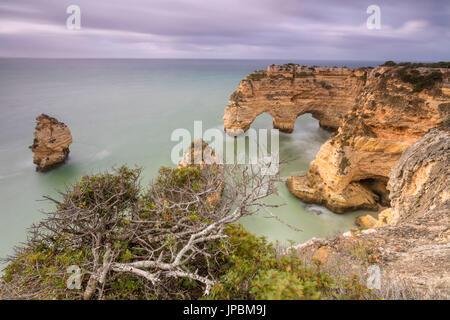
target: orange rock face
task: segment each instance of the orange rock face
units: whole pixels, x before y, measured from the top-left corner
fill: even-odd
[[[34,141],[30,148],[34,154],[33,162],[36,166],[36,171],[47,171],[65,162],[70,152],[69,147],[72,142],[72,136],[68,127],[63,123],[42,113],[37,119],[37,124],[34,133]]]
[[[368,265],[375,264],[382,268],[381,287],[385,299],[399,299],[395,295],[390,297],[387,288],[396,288],[391,292],[413,292],[419,299],[439,299],[448,300],[450,296],[450,253],[450,122],[430,130],[404,152],[391,171],[388,182],[392,207],[381,212],[378,216],[378,221],[370,216],[360,217],[358,222],[361,226],[374,229],[347,232],[343,235],[326,239],[314,239],[294,247],[303,260],[311,256],[320,259],[322,253],[326,253],[327,258],[325,268],[332,270],[338,266],[340,274],[346,269],[347,274],[361,274],[363,278],[369,278]]]
[[[321,126],[336,129],[340,124],[344,115],[348,113],[353,106],[357,94],[364,84],[365,69],[352,70],[347,68],[334,68],[308,67],[288,64],[283,66],[273,65],[268,67],[267,71],[258,71],[249,75],[241,81],[237,89],[231,96],[223,118],[225,130],[231,133],[240,129],[246,131],[257,116],[265,112],[272,116],[274,127],[286,132],[292,132],[297,117],[306,113],[311,113],[313,117],[319,120]]]
[[[431,128],[438,126],[450,119],[450,83],[448,69],[430,68],[409,68],[404,66],[367,68],[353,70],[346,68],[320,68],[310,69],[305,67],[287,65],[269,67],[267,72],[257,72],[248,76],[240,83],[237,91],[232,95],[229,106],[225,109],[224,128],[233,130],[242,129],[246,131],[256,116],[264,112],[272,114],[274,126],[288,132],[293,130],[295,120],[299,115],[310,112],[323,126],[339,129],[321,148],[306,175],[289,177],[286,183],[292,193],[306,203],[316,203],[324,205],[336,213],[359,209],[377,210],[380,204],[388,205],[388,191],[386,187],[391,169],[398,161],[403,152]],[[431,74],[436,75],[436,79],[425,82],[420,88],[414,81],[418,79],[431,79]]]
[[[339,129],[321,148],[305,176],[293,176],[288,179],[287,184],[292,193],[304,201],[324,204],[334,212],[341,213],[349,210],[364,209],[378,209],[378,204],[387,198],[382,185],[386,186],[392,167],[396,164],[403,152],[431,128],[441,125],[449,119],[450,107],[450,97],[447,90],[450,86],[448,72],[444,69],[440,69],[443,79],[427,89],[418,92],[408,83],[403,82],[398,76],[399,67],[377,67],[368,73],[366,83],[355,99],[355,107],[344,118]],[[426,74],[433,71],[424,69],[420,71]]]

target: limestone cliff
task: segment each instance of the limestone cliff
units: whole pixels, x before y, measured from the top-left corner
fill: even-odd
[[[391,214],[395,218],[391,224],[395,224],[399,222],[416,221],[419,228],[421,223],[436,225],[433,232],[443,239],[450,240],[450,124],[445,124],[444,126],[432,129],[410,148],[405,151],[400,159],[391,171],[389,183],[390,195],[392,207]]]
[[[340,268],[347,268],[347,272],[360,272],[363,278],[367,277],[367,269],[370,264],[377,264],[381,269],[381,283],[380,292],[388,298],[433,298],[450,299],[450,293],[450,221],[450,128],[448,124],[431,130],[405,151],[391,172],[389,180],[390,196],[392,206],[385,215],[388,225],[369,230],[349,232],[339,237],[328,239],[316,239],[295,248],[300,255],[320,258],[328,266],[338,263]]]
[[[315,159],[310,165],[309,171],[303,176],[292,176],[287,181],[287,185],[292,193],[305,202],[322,204],[337,213],[358,209],[377,209],[380,203],[385,206],[389,204],[386,185],[391,169],[397,162],[403,152],[431,128],[438,126],[450,119],[450,83],[448,69],[428,68],[414,68],[402,66],[378,67],[367,72],[364,85],[355,96],[354,106],[344,117],[338,130],[321,148]]]
[[[36,166],[36,171],[47,171],[65,162],[70,152],[69,146],[72,142],[72,136],[68,127],[63,123],[45,114],[41,114],[37,119],[37,124],[34,131],[34,139],[33,143],[30,147],[34,154],[33,162]]]
[[[355,99],[360,89],[364,86],[367,69],[361,69],[310,67],[288,64],[283,66],[273,65],[269,66],[267,71],[257,71],[249,75],[239,83],[238,89],[232,94],[224,115],[224,127],[230,134],[240,129],[246,131],[257,116],[265,112],[271,115],[273,119],[273,126],[285,132],[292,132],[297,117],[306,113],[311,113],[314,118],[318,119],[321,126],[334,129],[338,128],[343,118],[355,104]]]

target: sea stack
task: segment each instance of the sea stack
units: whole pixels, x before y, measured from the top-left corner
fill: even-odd
[[[206,174],[211,174],[212,181],[215,181],[216,191],[211,193],[206,200],[213,207],[219,206],[222,200],[222,193],[224,189],[224,167],[219,158],[215,153],[215,150],[200,138],[196,138],[191,143],[188,149],[184,153],[183,157],[178,164],[178,169],[197,167]]]
[[[72,136],[70,130],[64,123],[60,122],[56,119],[45,114],[42,114],[36,118],[37,122],[34,132],[34,139],[33,144],[29,147],[34,153],[33,163],[36,164],[36,170],[42,172],[47,171],[64,163],[68,157],[70,151],[69,147],[72,142]]]
[[[209,146],[203,139],[197,138],[192,141],[189,148],[184,153],[182,158],[178,164],[178,168],[182,168],[191,167],[198,165],[202,169],[207,166],[210,165],[220,166],[220,162],[218,157],[216,155],[214,149]]]

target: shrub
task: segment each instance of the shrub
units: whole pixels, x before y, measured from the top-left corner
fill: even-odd
[[[141,170],[122,167],[113,172],[86,176],[62,193],[62,200],[46,198],[56,204],[55,210],[48,213],[45,219],[32,227],[28,243],[11,257],[5,275],[0,283],[0,296],[13,298],[48,299],[81,298],[86,299],[146,298],[169,299],[195,299],[207,292],[220,276],[227,255],[231,249],[225,233],[225,226],[244,216],[252,214],[249,208],[255,205],[265,206],[259,201],[273,193],[276,176],[262,176],[255,170],[233,167],[225,180],[222,167],[207,165],[174,169],[161,167],[158,177],[146,191],[141,188],[139,178]],[[68,277],[66,267],[75,264],[83,271],[81,291],[67,289],[65,283]],[[221,195],[226,185],[226,197]]]
[[[244,101],[242,92],[238,91],[235,91],[230,97],[230,101],[231,101],[235,104],[233,105],[239,106],[241,102],[243,102]]]
[[[339,168],[342,175],[345,171],[345,170],[349,165],[349,159],[347,157],[343,156],[341,159],[339,166]]]
[[[398,63],[398,66],[403,66],[409,68],[417,68],[421,67],[428,68],[449,68],[450,66],[450,62],[446,62],[442,61],[441,62],[427,63],[420,63],[402,62]]]
[[[382,66],[391,66],[389,67],[393,66],[396,66],[396,63],[394,61],[388,60],[390,61],[386,61],[383,65],[382,63]]]
[[[247,76],[247,79],[254,81],[259,81],[265,78],[267,75],[265,71],[255,71],[255,72]]]
[[[425,74],[421,74],[417,69],[402,68],[397,71],[397,74],[402,81],[413,85],[413,92],[419,92],[425,89],[429,89],[435,85],[435,83],[443,81],[443,74],[439,71],[433,71]]]
[[[222,277],[220,282],[211,289],[208,299],[331,299],[363,299],[372,297],[371,291],[361,284],[353,277],[347,278],[343,277],[337,278],[321,270],[321,262],[316,260],[311,264],[307,265],[297,256],[292,252],[281,256],[277,255],[274,245],[267,243],[265,238],[255,236],[247,232],[240,226],[230,226],[227,232],[230,236],[230,241],[233,245],[234,249],[231,255],[227,257],[228,265],[226,272]]]
[[[319,82],[319,83],[323,88],[328,90],[332,89],[332,86],[327,83],[327,82],[322,80],[322,81]]]
[[[18,299],[196,299],[205,296],[210,299],[366,299],[372,294],[354,278],[337,278],[321,270],[320,261],[307,265],[294,254],[278,255],[275,246],[247,232],[240,225],[232,224],[239,218],[248,214],[262,195],[270,195],[274,187],[274,178],[250,176],[245,170],[236,175],[229,175],[227,181],[239,177],[236,183],[229,182],[220,206],[212,206],[206,199],[222,187],[216,183],[226,180],[211,166],[204,169],[192,167],[176,169],[161,167],[158,177],[145,192],[139,185],[140,170],[121,167],[113,172],[86,176],[64,193],[62,202],[48,198],[56,204],[56,210],[40,223],[33,226],[30,241],[11,258],[0,281],[0,296]],[[80,279],[82,290],[69,290],[66,285],[69,275],[66,268],[77,265],[84,271]]]
[[[294,75],[296,75],[296,77],[301,78],[309,76],[311,74],[306,73],[308,72],[303,71],[302,72],[298,72]]]

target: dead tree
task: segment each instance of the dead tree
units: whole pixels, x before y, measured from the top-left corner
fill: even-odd
[[[159,176],[144,193],[140,185],[140,169],[131,170],[123,167],[111,173],[84,177],[79,183],[61,193],[62,200],[45,197],[56,204],[56,209],[48,214],[44,220],[31,228],[32,236],[26,247],[33,248],[40,246],[58,246],[84,252],[83,259],[78,263],[84,273],[83,290],[74,298],[93,299],[102,299],[116,277],[127,273],[143,279],[146,291],[159,298],[169,298],[173,296],[173,280],[187,279],[201,285],[206,296],[213,285],[219,281],[217,274],[214,270],[220,265],[219,257],[231,253],[225,230],[227,226],[243,217],[278,206],[266,204],[263,200],[276,192],[275,183],[279,181],[278,175],[261,175],[261,165],[208,166],[196,166],[178,169],[162,168]],[[38,285],[30,286],[27,292],[14,289],[14,280],[2,287],[9,285],[9,294],[15,298],[39,298],[47,288]],[[9,262],[24,263],[18,258],[27,249],[23,248]],[[182,297],[193,298],[189,292],[178,292]],[[24,275],[14,274],[18,279]],[[57,270],[63,275],[66,270]]]

